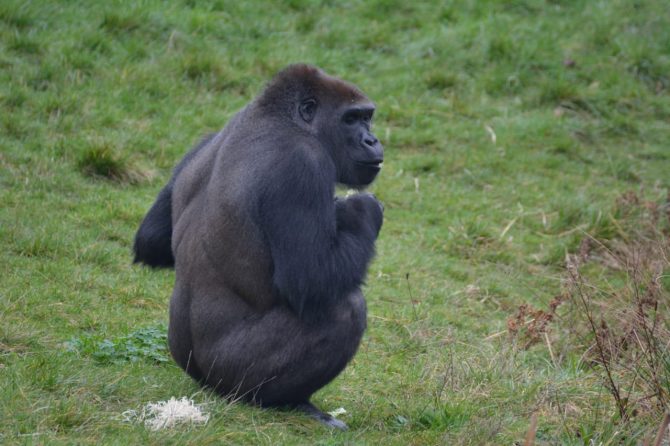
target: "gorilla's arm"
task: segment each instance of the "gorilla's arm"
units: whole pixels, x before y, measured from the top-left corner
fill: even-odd
[[[143,263],[155,268],[163,267],[168,268],[174,267],[174,258],[171,250],[172,228],[172,192],[177,176],[196,155],[212,140],[216,133],[212,133],[206,136],[190,151],[184,157],[174,169],[172,176],[167,185],[160,191],[156,200],[143,220],[135,236],[133,250],[135,255],[134,263]]]
[[[273,283],[279,293],[299,315],[318,316],[320,309],[336,303],[363,283],[368,264],[374,255],[374,244],[382,224],[383,215],[380,203],[371,194],[358,194],[345,199],[333,200],[334,183],[328,174],[327,166],[316,166],[303,159],[290,158],[281,163],[287,168],[276,167],[267,180],[267,195],[261,200],[261,224],[270,247],[274,268]]]
[[[160,192],[156,200],[143,220],[135,236],[133,249],[134,253],[134,263],[142,263],[157,268],[162,267],[169,268],[174,266],[174,258],[171,249],[172,223],[171,201],[173,181],[174,177],[170,181]]]

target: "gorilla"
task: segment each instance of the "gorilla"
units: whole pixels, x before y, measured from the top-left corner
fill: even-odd
[[[173,174],[169,182],[160,192],[157,198],[144,219],[135,237],[134,246],[135,257],[133,263],[143,263],[155,268],[169,268],[174,267],[174,259],[171,246],[172,232],[172,210],[171,205],[172,191],[176,177],[190,160],[195,157],[198,152],[211,141],[215,134],[210,134],[203,138],[200,143],[189,152],[174,169]]]
[[[263,407],[283,407],[300,410],[330,426],[344,429],[347,425],[320,411],[309,401],[312,394],[335,378],[354,356],[366,326],[366,303],[361,290],[383,219],[383,207],[373,194],[359,191],[373,181],[383,165],[383,147],[370,129],[375,106],[357,87],[309,65],[297,64],[280,71],[257,97],[234,116],[221,132],[207,136],[183,158],[142,222],[134,242],[135,261],[154,267],[175,267],[176,280],[170,303],[168,342],[173,358],[192,378],[229,399],[242,400]],[[336,183],[360,190],[344,199],[335,197]]]

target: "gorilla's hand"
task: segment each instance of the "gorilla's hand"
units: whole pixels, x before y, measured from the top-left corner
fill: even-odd
[[[381,202],[371,193],[360,193],[344,198],[338,198],[336,201],[336,209],[338,229],[353,232],[364,231],[372,234],[376,238],[381,228],[383,221],[383,212],[384,208]]]

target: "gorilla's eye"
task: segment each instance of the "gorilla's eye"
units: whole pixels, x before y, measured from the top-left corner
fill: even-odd
[[[343,122],[348,125],[352,125],[357,123],[362,122],[369,125],[371,122],[374,110],[375,109],[361,108],[354,108],[345,112],[342,118]]]
[[[310,98],[305,100],[301,103],[299,107],[299,111],[300,115],[305,122],[310,122],[314,117],[316,113],[317,107],[317,103],[315,99]]]
[[[357,112],[353,112],[351,111],[344,114],[343,118],[343,122],[348,125],[350,125],[354,124],[358,121],[359,117]]]

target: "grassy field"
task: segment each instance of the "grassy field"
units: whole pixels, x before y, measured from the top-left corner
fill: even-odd
[[[0,444],[445,444],[521,445],[536,419],[535,445],[641,444],[655,435],[669,400],[670,252],[668,248],[670,168],[670,19],[667,3],[661,0],[408,2],[404,1],[197,1],[1,1],[0,7]],[[130,250],[134,232],[175,163],[200,136],[220,128],[284,65],[299,61],[311,63],[359,85],[379,106],[374,127],[386,149],[385,168],[371,190],[385,203],[385,221],[366,286],[370,326],[356,358],[337,380],[315,395],[314,402],[328,411],[345,407],[349,432],[332,432],[303,416],[227,403],[200,389],[173,363],[165,349],[165,324],[174,273],[132,266]],[[191,396],[211,416],[207,425],[152,432],[126,412],[171,397]]]

